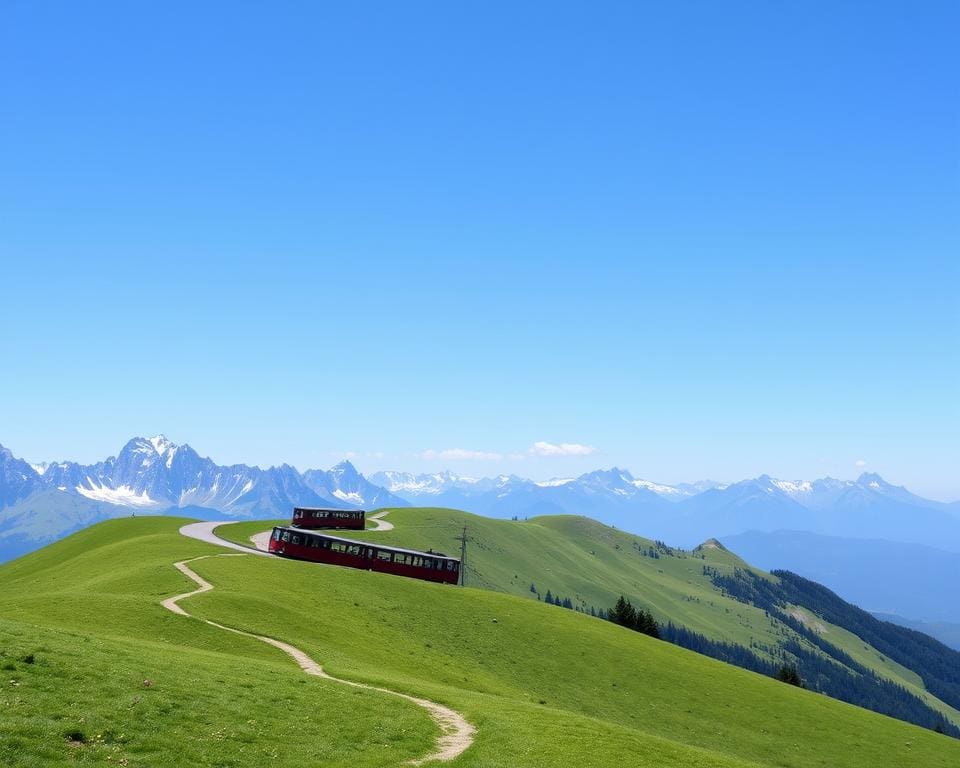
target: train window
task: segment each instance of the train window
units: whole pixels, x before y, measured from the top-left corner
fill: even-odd
[[[391,561],[391,554],[389,551],[379,550],[377,552],[377,559],[383,561]]]
[[[360,549],[361,549],[359,545],[350,545],[347,549],[348,554],[356,556],[360,554]]]
[[[454,570],[455,563],[451,560],[452,561],[447,561],[447,570],[452,571]]]
[[[292,543],[295,544],[299,544],[300,542],[300,538],[297,534],[292,537]]]
[[[345,546],[338,542],[330,542],[330,549],[335,552],[342,552],[345,550]]]
[[[285,531],[282,534],[282,540],[285,542],[289,542],[289,532]]]

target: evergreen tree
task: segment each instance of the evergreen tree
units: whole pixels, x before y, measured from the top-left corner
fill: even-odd
[[[613,608],[608,614],[608,619],[614,623],[626,626],[626,619],[628,615],[628,609],[629,603],[622,594],[618,599]]]
[[[777,679],[783,682],[799,687],[804,687],[803,681],[796,667],[789,664],[784,664],[779,667],[776,675]]]

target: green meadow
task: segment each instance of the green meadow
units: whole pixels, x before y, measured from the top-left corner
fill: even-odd
[[[505,592],[438,585],[379,574],[272,558],[235,556],[202,559],[191,566],[215,586],[214,591],[182,601],[189,612],[230,626],[275,637],[301,647],[335,675],[433,699],[461,711],[478,729],[475,742],[453,766],[954,766],[960,761],[958,741],[747,672],[586,616]],[[223,550],[179,536],[179,518],[139,518],[106,522],[0,568],[1,755],[5,765],[42,766],[88,763],[149,766],[396,765],[429,752],[438,730],[424,710],[388,695],[304,676],[284,654],[264,644],[163,610],[159,600],[194,588],[171,563]]]
[[[420,549],[432,548],[459,555],[459,537],[466,525],[469,539],[467,555],[467,585],[537,600],[550,592],[589,612],[589,607],[609,609],[621,594],[652,611],[659,621],[673,621],[708,637],[753,648],[758,655],[773,658],[768,652],[790,637],[808,646],[791,628],[757,608],[724,595],[704,572],[704,565],[721,573],[731,573],[735,568],[748,569],[768,579],[768,574],[747,564],[735,554],[710,542],[692,552],[661,546],[656,542],[579,516],[547,516],[518,521],[487,518],[456,510],[431,508],[401,508],[390,510],[386,519],[394,524],[394,530],[341,532],[349,538],[367,539]],[[826,639],[867,667],[910,690],[947,717],[960,725],[960,712],[931,695],[914,672],[895,663],[847,631],[812,618],[824,627]],[[249,536],[285,521],[259,521],[220,526],[216,533],[239,543],[250,545]]]

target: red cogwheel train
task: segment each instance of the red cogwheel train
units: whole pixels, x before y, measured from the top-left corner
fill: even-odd
[[[382,572],[436,582],[457,584],[460,576],[460,560],[432,550],[426,552],[382,545],[375,542],[351,540],[319,532],[330,528],[363,529],[365,524],[365,512],[361,510],[348,510],[301,508],[294,509],[291,526],[277,526],[273,528],[269,543],[269,552],[285,557]]]

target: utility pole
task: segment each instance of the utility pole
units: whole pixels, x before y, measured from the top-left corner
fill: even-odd
[[[461,551],[459,577],[459,585],[464,586],[465,584],[465,572],[466,554],[468,538],[467,527],[465,524],[464,526],[462,534],[454,539],[461,542]]]

